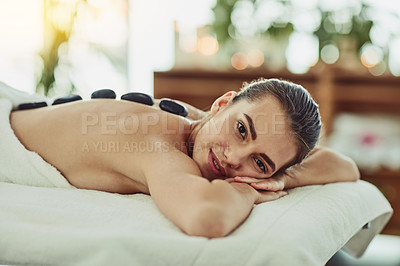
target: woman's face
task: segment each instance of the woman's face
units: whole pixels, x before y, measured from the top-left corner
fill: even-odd
[[[291,134],[286,119],[286,115],[279,102],[275,97],[270,96],[256,102],[250,103],[244,99],[232,104],[228,104],[237,93],[229,92],[215,101],[211,110],[212,118],[197,132],[193,149],[193,159],[198,165],[203,176],[209,180],[218,179],[224,179],[228,177],[243,176],[258,178],[269,178],[283,166],[293,160],[297,152],[295,136]]]

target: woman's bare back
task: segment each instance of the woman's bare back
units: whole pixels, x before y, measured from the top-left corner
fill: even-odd
[[[190,131],[190,121],[178,116],[167,113],[156,108],[125,101],[107,100],[92,100],[90,101],[82,101],[31,110],[12,112],[10,118],[11,125],[20,142],[29,150],[37,153],[45,160],[59,170],[72,185],[79,188],[90,189],[121,193],[149,193],[143,167],[147,166],[152,160],[152,156],[160,152],[171,152],[171,146],[175,151],[186,153],[185,141]]]

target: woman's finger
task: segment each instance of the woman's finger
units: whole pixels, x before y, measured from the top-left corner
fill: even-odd
[[[260,190],[279,191],[284,189],[285,185],[283,179],[268,178],[270,179],[265,179],[260,182],[258,182],[250,183],[251,186],[256,189]]]
[[[234,178],[226,178],[225,181],[229,183],[235,182]]]
[[[272,201],[278,199],[287,195],[289,193],[286,191],[272,191],[270,192],[259,192],[259,196],[257,202],[256,200],[256,204],[262,203],[265,202]]]
[[[235,182],[247,183],[251,184],[249,183],[254,183],[261,182],[266,179],[264,179],[256,178],[240,176],[236,176],[234,179]]]

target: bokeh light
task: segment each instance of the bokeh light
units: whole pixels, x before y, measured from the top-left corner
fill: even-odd
[[[254,7],[252,1],[243,0],[241,1],[236,2],[235,7],[231,15],[232,24],[235,26],[239,34],[243,36],[253,36],[257,31],[257,25],[254,20],[251,19],[253,15],[254,11]]]
[[[264,56],[263,52],[258,49],[253,49],[248,52],[248,62],[250,66],[255,67],[260,67],[264,62]]]
[[[318,51],[318,39],[314,36],[310,34],[300,33],[296,32],[291,35],[289,40],[289,44],[286,51],[287,65],[288,69],[293,73],[301,74],[302,73],[306,73],[309,69],[309,68],[317,63],[319,58]]]
[[[382,61],[383,57],[383,53],[381,49],[371,44],[366,44],[362,47],[361,52],[361,61],[364,66],[368,68],[371,68],[375,66],[380,62]]]
[[[210,36],[207,36],[200,38],[198,42],[198,51],[204,55],[209,56],[217,53],[219,47],[218,42],[214,37]]]
[[[182,50],[188,53],[192,53],[196,51],[197,49],[197,38],[196,34],[190,34],[188,35],[183,37],[180,41],[182,43],[180,43]]]
[[[294,18],[293,16],[293,23],[295,27],[295,29],[299,31],[300,32],[307,32],[311,33],[318,29],[320,25],[321,18],[321,14],[318,10],[314,9],[309,9],[311,10],[304,10],[303,12],[299,12]]]
[[[249,63],[248,62],[248,57],[245,53],[241,52],[236,52],[231,58],[231,63],[234,68],[238,70],[242,70],[246,69]]]
[[[375,76],[379,76],[385,74],[385,73],[387,69],[386,65],[382,60],[381,62],[372,67],[368,69],[371,74]]]
[[[390,70],[391,73],[396,76],[400,76],[400,48],[399,50],[400,44],[400,37],[392,41],[390,48],[389,57],[389,62],[388,62]]]
[[[327,64],[332,64],[336,63],[339,58],[339,50],[337,46],[333,44],[328,44],[324,46],[323,47],[321,50],[321,60]]]

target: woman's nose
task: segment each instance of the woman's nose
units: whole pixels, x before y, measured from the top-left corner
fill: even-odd
[[[230,148],[231,147],[226,147],[223,153],[224,156],[223,161],[228,167],[235,169],[239,168],[243,159],[243,154],[241,154],[238,150]]]

